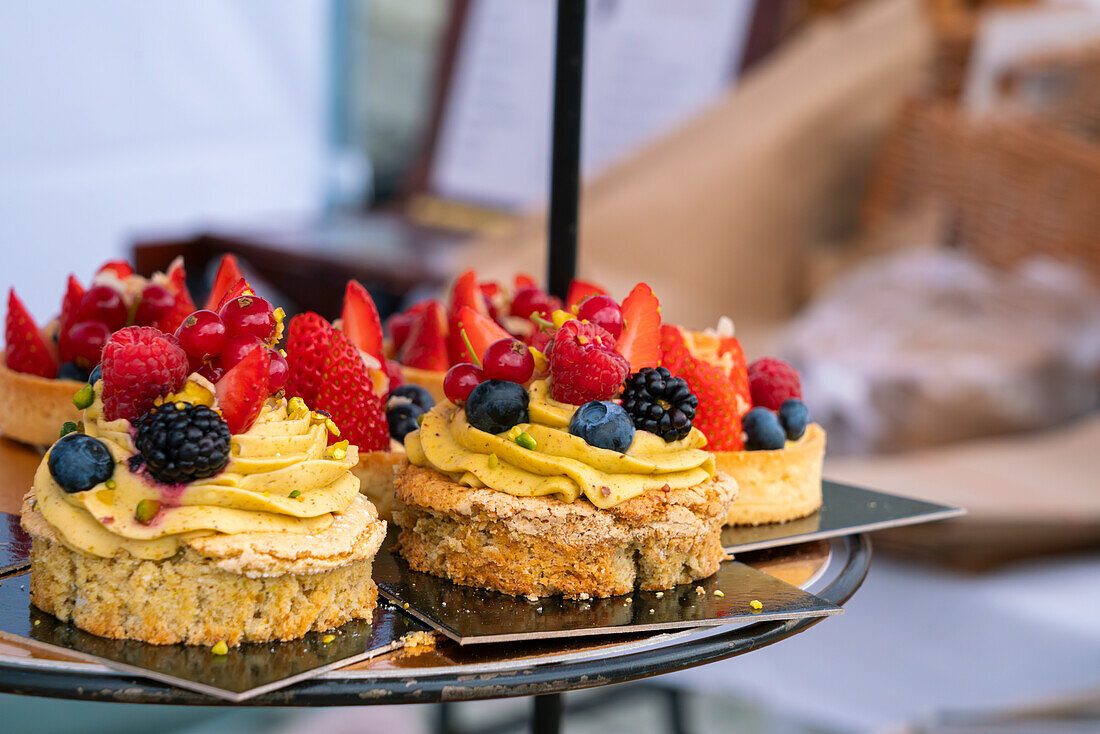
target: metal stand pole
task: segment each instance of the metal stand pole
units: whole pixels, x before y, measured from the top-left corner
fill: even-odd
[[[533,734],[560,734],[563,708],[563,701],[562,694],[554,693],[534,696],[532,726],[531,730]]]

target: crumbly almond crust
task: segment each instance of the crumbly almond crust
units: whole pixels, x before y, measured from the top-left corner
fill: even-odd
[[[255,533],[232,536],[214,535],[193,539],[176,556],[160,561],[144,561],[123,552],[109,559],[89,556],[64,546],[51,526],[34,507],[33,492],[24,499],[22,525],[34,539],[32,550],[31,601],[39,608],[96,635],[141,640],[155,644],[185,643],[203,645],[295,639],[309,632],[334,628],[356,618],[371,618],[377,599],[377,588],[371,577],[372,560],[385,535],[385,523],[377,519],[373,506],[362,496],[324,532],[292,543],[280,533]]]
[[[0,414],[0,433],[14,440],[39,446],[48,446],[57,440],[62,424],[67,421],[81,421],[81,412],[73,404],[72,399],[83,383],[70,380],[48,379],[16,372],[7,367],[4,358],[4,353],[0,351],[0,405],[4,406]]]
[[[717,468],[735,478],[739,488],[738,500],[730,508],[726,523],[732,525],[755,525],[788,521],[808,516],[820,508],[822,503],[822,470],[826,440],[826,433],[818,424],[811,424],[800,441],[789,443],[784,449],[769,451],[714,452]]]
[[[720,541],[721,528],[737,491],[736,482],[721,473],[712,481],[688,489],[652,491],[607,510],[601,510],[584,501],[565,503],[545,497],[519,497],[488,489],[472,489],[458,484],[434,470],[404,464],[395,478],[395,494],[399,503],[393,521],[402,528],[397,549],[414,569],[443,576],[461,584],[491,588],[510,594],[544,596],[560,594],[571,598],[606,597],[633,591],[665,589],[712,575],[726,556]]]

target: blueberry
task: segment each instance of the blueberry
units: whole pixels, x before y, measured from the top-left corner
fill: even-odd
[[[635,429],[631,416],[618,404],[608,401],[591,401],[579,407],[574,413],[570,421],[569,428],[570,433],[583,439],[591,446],[624,453],[629,449],[634,439]]]
[[[63,379],[72,380],[80,382],[84,382],[88,380],[88,373],[77,365],[75,362],[67,362],[60,365],[57,374],[57,379]]]
[[[406,435],[418,428],[418,418],[425,412],[416,403],[398,403],[385,412],[391,437],[399,442],[403,442]]]
[[[785,431],[787,438],[793,441],[802,438],[811,420],[809,409],[801,400],[792,398],[784,401],[779,408],[778,417]]]
[[[387,400],[387,408],[391,407],[407,400],[421,409],[421,413],[429,410],[434,406],[435,402],[429,391],[420,385],[411,384],[407,384],[398,387],[391,391]],[[403,398],[395,402],[394,398]]]
[[[486,432],[496,434],[506,431],[519,423],[529,422],[528,406],[529,402],[528,394],[522,386],[516,383],[491,378],[477,385],[466,400],[465,408],[467,419],[472,426]]]
[[[747,412],[742,420],[742,428],[745,434],[745,450],[773,450],[785,448],[786,435],[777,415],[766,407],[756,407]]]
[[[81,433],[71,433],[58,440],[49,451],[48,468],[55,481],[68,493],[85,491],[112,477],[114,470],[114,460],[105,444],[97,439]]]
[[[89,384],[93,385],[102,378],[102,372],[101,365],[97,364],[92,370],[88,376],[87,380]]]

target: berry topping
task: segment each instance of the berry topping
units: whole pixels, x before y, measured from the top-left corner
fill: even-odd
[[[778,411],[778,416],[788,439],[794,441],[800,439],[804,434],[811,420],[809,409],[801,400],[792,398],[784,401]]]
[[[349,280],[346,286],[342,312],[342,329],[355,347],[369,354],[383,365],[385,359],[383,349],[383,332],[377,308],[367,289],[355,280]]]
[[[157,481],[167,484],[182,484],[214,476],[223,470],[229,459],[231,433],[226,421],[214,411],[203,405],[165,403],[157,407],[137,421],[135,445],[142,456],[149,471]]]
[[[802,399],[799,373],[784,361],[774,358],[763,358],[755,361],[747,368],[753,405],[767,408],[774,411],[778,409],[785,400],[792,398]]]
[[[611,334],[617,341],[620,337],[623,330],[623,313],[621,307],[608,295],[594,295],[588,297],[580,303],[576,310],[577,318],[599,325]]]
[[[601,295],[606,295],[608,291],[595,284],[579,279],[573,279],[569,286],[566,299],[566,308],[571,311],[578,306],[586,299],[592,296]]]
[[[268,383],[270,367],[269,350],[266,347],[252,350],[247,353],[215,383],[217,404],[231,433],[238,434],[248,430],[260,413],[268,393]]]
[[[743,448],[738,397],[734,386],[721,368],[701,359],[696,358],[688,351],[683,334],[679,328],[667,324],[661,327],[663,365],[686,381],[689,387],[699,400],[693,425],[705,434],[708,440],[708,449],[714,451],[737,451]]]
[[[631,375],[626,382],[622,398],[622,408],[631,418],[635,427],[657,435],[667,442],[683,439],[691,430],[699,402],[683,378],[673,377],[665,367],[643,369]]]
[[[615,397],[629,372],[629,363],[614,349],[615,339],[598,325],[571,320],[564,323],[558,330],[552,344],[549,362],[551,377],[551,395],[555,400],[576,405],[580,405],[593,400],[605,400]]]
[[[538,288],[538,281],[531,275],[524,273],[517,273],[513,279],[513,290],[518,292],[520,290],[524,288]]]
[[[186,282],[186,273],[184,269],[182,255],[174,259],[165,274],[163,283],[168,290],[175,298],[175,303],[170,311],[151,325],[171,335],[190,313],[194,312],[196,308],[188,290]]]
[[[412,312],[401,312],[391,315],[386,322],[386,328],[389,332],[393,348],[399,354],[410,335],[413,324],[417,319],[417,314]]]
[[[100,362],[104,346],[111,335],[111,331],[104,323],[96,321],[82,321],[71,326],[66,340],[67,351],[77,365],[84,369],[90,369]]]
[[[224,323],[230,336],[250,334],[265,342],[269,340],[274,336],[276,328],[276,320],[273,307],[267,300],[256,295],[238,297],[230,300],[220,308],[218,315]]]
[[[421,409],[421,411],[428,411],[433,407],[435,403],[434,399],[429,391],[420,385],[409,384],[394,388],[389,394],[386,402],[387,410],[398,404],[405,403],[412,403]]]
[[[106,325],[110,331],[114,331],[125,326],[128,318],[128,308],[120,293],[113,288],[105,285],[97,285],[89,289],[82,298],[78,311],[77,321],[98,321]]]
[[[134,316],[134,323],[138,325],[151,325],[159,323],[171,314],[176,304],[176,297],[165,287],[156,283],[152,283],[143,288]]]
[[[152,409],[156,398],[178,391],[184,384],[188,371],[187,356],[172,338],[154,328],[131,326],[115,332],[104,346],[102,360],[104,418],[108,420],[122,418],[133,420]]]
[[[261,348],[266,349],[266,343],[254,334],[244,333],[233,335],[227,340],[218,360],[219,364],[226,370],[230,369],[240,362],[246,355],[255,349]]]
[[[421,408],[413,403],[400,403],[388,409],[386,415],[390,437],[400,442],[404,441],[406,435],[418,428],[418,419],[424,412]]]
[[[269,394],[274,394],[285,388],[289,375],[289,366],[285,357],[276,350],[268,347],[269,367],[267,386]]]
[[[501,380],[486,380],[474,388],[467,399],[465,406],[467,421],[475,428],[493,434],[498,434],[508,430],[514,426],[529,421],[528,405],[529,397],[525,389],[519,384]]]
[[[313,409],[327,412],[340,430],[341,436],[365,451],[388,449],[390,439],[381,400],[375,392],[369,371],[356,348],[345,334],[333,328],[326,320],[314,313],[307,312],[291,319],[288,330],[287,359],[290,370],[286,389],[287,397],[302,397]],[[330,443],[336,441],[338,437],[330,436]]]
[[[444,393],[448,400],[460,404],[467,400],[470,394],[485,378],[482,370],[473,364],[463,363],[451,367],[445,375],[443,385]]]
[[[85,290],[74,275],[69,275],[66,292],[62,302],[61,309],[58,319],[58,326],[59,346],[63,360],[72,361],[71,355],[66,354],[63,343],[68,330],[71,325],[77,322],[79,308],[85,294]]]
[[[447,370],[450,364],[447,346],[447,316],[442,304],[436,301],[430,301],[421,313],[417,314],[399,357],[400,364],[421,369],[441,372]]]
[[[244,296],[255,296],[255,292],[243,276],[237,280],[221,298],[216,307],[208,310],[220,312],[221,308],[231,301]]]
[[[745,449],[750,451],[757,450],[776,450],[784,448],[786,441],[785,431],[776,414],[770,409],[758,406],[747,412],[741,421],[744,433]]]
[[[174,333],[181,347],[189,356],[197,360],[204,361],[221,354],[229,337],[225,325],[217,314],[209,310],[198,310],[189,315]]]
[[[134,273],[133,269],[127,261],[123,260],[114,260],[104,263],[97,272],[97,275],[103,273],[111,273],[119,280],[124,280]]]
[[[83,382],[87,382],[90,374],[74,362],[64,362],[59,368],[57,372],[56,379],[62,379]]]
[[[569,424],[569,432],[581,438],[591,446],[624,453],[630,448],[635,436],[635,426],[630,416],[624,408],[614,402],[606,401],[592,401],[583,405],[574,412]]]
[[[30,314],[11,288],[9,295],[5,327],[6,350],[5,357],[5,364],[14,371],[52,379],[57,374],[58,364]]]
[[[63,437],[49,449],[48,468],[51,475],[60,487],[67,493],[73,493],[85,491],[113,477],[115,462],[107,447],[102,441],[75,431]]]
[[[616,350],[625,357],[634,372],[646,367],[655,367],[660,363],[661,353],[661,322],[659,302],[648,285],[639,282],[624,300],[622,306],[623,327],[621,336],[617,339]]]
[[[448,338],[449,346],[448,350],[453,364],[466,362],[479,363],[491,344],[502,339],[512,338],[507,332],[488,316],[464,306],[451,321],[451,332]]]
[[[208,298],[204,306],[204,310],[216,311],[221,306],[222,300],[239,281],[244,280],[237,258],[231,254],[223,254]]]
[[[469,308],[480,314],[488,317],[490,313],[489,304],[485,295],[478,283],[475,271],[467,270],[457,278],[453,287],[451,297],[450,313],[455,316],[464,308]]]
[[[536,287],[524,287],[516,291],[511,304],[510,315],[524,318],[530,318],[532,314],[537,313],[544,319],[549,320],[553,312],[562,308],[561,300],[550,295]]]
[[[535,366],[534,358],[529,349],[524,343],[515,338],[507,337],[491,343],[484,351],[484,355],[482,359],[482,370],[486,378],[504,380],[523,384],[530,380],[533,374]]]

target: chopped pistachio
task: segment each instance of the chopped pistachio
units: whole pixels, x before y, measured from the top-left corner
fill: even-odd
[[[498,468],[499,464],[499,459],[495,453],[490,453],[488,459],[488,465],[490,469],[494,469]]]
[[[346,457],[349,444],[349,440],[343,440],[336,443],[331,446],[331,455],[334,460],[342,460]]]
[[[425,416],[424,412],[422,413],[417,416],[416,420],[418,427],[422,426]]]
[[[62,425],[60,433],[59,438],[74,432],[78,431],[77,423],[71,421],[67,421]]]
[[[300,397],[293,397],[289,399],[287,406],[290,415],[297,417],[310,412],[304,400]]]
[[[73,403],[76,408],[82,410],[86,409],[91,406],[95,399],[94,388],[90,385],[85,385],[73,396]]]
[[[229,650],[226,641],[220,641],[211,648],[211,654],[218,656],[223,656],[227,655]]]
[[[300,496],[301,494],[300,490],[295,490],[291,491],[288,496],[290,498],[296,498]]]
[[[338,427],[331,418],[325,417],[325,425],[328,431],[333,435],[338,437],[341,435],[340,431]]]
[[[114,489],[118,486],[114,479],[108,479],[104,483],[107,489]]]
[[[560,329],[562,325],[568,321],[577,318],[572,314],[560,309],[554,311],[551,316],[554,327]]]
[[[518,434],[515,438],[515,442],[519,445],[530,450],[534,450],[537,448],[537,444],[534,438],[524,431]]]
[[[148,499],[143,499],[138,502],[135,509],[135,520],[142,524],[149,524],[157,514],[160,508],[160,501]]]

